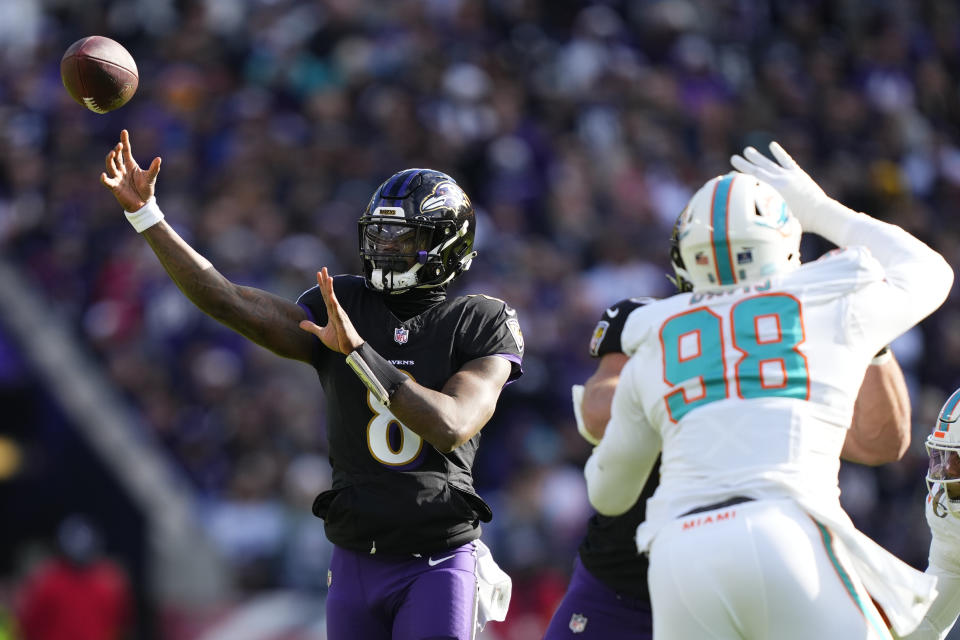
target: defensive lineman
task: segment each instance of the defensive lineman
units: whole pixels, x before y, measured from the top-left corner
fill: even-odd
[[[652,638],[652,616],[647,581],[648,564],[646,555],[637,553],[635,531],[645,518],[645,505],[659,483],[656,464],[636,503],[624,514],[612,517],[596,514],[589,521],[586,535],[580,547],[569,586],[546,631],[544,640],[640,640]],[[902,372],[891,351],[885,348],[875,356],[867,370],[855,406],[853,422],[847,433],[841,455],[843,459],[867,465],[878,465],[899,460],[909,446],[911,430],[910,400]],[[628,358],[622,346],[622,332],[631,312],[654,300],[650,298],[630,298],[620,301],[604,311],[589,340],[589,354],[598,360],[596,369],[583,386],[575,384],[573,392],[578,431],[591,444],[598,445],[610,416],[610,405],[621,371]],[[671,238],[671,254],[678,252],[675,232]]]
[[[328,582],[327,635],[332,640],[375,640],[470,639],[486,619],[503,620],[510,597],[510,582],[479,540],[480,522],[491,520],[490,507],[473,491],[471,469],[481,429],[491,416],[503,385],[519,376],[523,342],[516,313],[504,301],[482,296],[446,297],[444,286],[471,265],[475,224],[472,202],[446,173],[414,168],[396,173],[376,190],[358,224],[364,276],[330,276],[325,266],[317,275],[318,285],[293,302],[227,281],[165,222],[153,196],[161,158],[143,172],[134,159],[127,130],[119,143],[109,152],[101,182],[111,190],[179,288],[204,312],[278,355],[308,363],[316,369],[327,398],[333,488],[317,497],[313,513],[325,520],[326,534],[335,546]]]
[[[658,471],[656,463],[637,501],[625,514],[611,517],[596,514],[588,522],[587,533],[580,547],[569,586],[544,635],[544,640],[645,640],[653,637],[651,608],[647,582],[647,555],[638,553],[634,533],[645,517],[645,506],[658,484]],[[902,372],[891,351],[884,349],[870,363],[857,399],[852,424],[848,431],[841,455],[842,459],[866,465],[878,465],[899,460],[910,444],[910,400]],[[627,356],[623,351],[621,334],[627,319],[634,310],[653,300],[649,298],[628,298],[605,310],[590,339],[589,353],[598,360],[596,370],[581,388],[574,388],[574,403],[579,432],[592,444],[599,444],[610,416],[611,400]]]
[[[589,497],[600,513],[619,514],[633,505],[662,446],[661,483],[647,507],[647,519],[637,532],[638,549],[649,552],[655,637],[832,638],[886,638],[891,636],[874,600],[898,634],[915,629],[935,594],[934,579],[910,568],[857,531],[839,505],[838,462],[860,381],[875,352],[937,308],[948,293],[954,274],[942,257],[901,229],[851,211],[830,198],[774,143],[775,164],[751,147],[731,161],[740,170],[711,180],[693,196],[681,220],[676,274],[694,289],[633,312],[624,331],[624,347],[635,354],[623,369],[606,434],[586,466]],[[800,226],[845,248],[800,267],[799,261]]]

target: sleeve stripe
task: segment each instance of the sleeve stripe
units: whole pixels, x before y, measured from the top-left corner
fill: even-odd
[[[302,308],[305,312],[309,321],[316,323],[316,319],[313,313],[309,307],[305,303],[297,302],[298,306]]]

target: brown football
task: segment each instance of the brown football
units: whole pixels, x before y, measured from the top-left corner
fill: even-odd
[[[139,81],[136,63],[128,51],[116,41],[102,36],[90,36],[74,42],[66,51],[62,58],[60,67],[63,84],[69,93],[76,101],[95,113],[102,114],[118,108],[127,103],[137,90]]]

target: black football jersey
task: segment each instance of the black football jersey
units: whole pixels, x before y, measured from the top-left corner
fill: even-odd
[[[480,536],[480,522],[492,519],[491,510],[473,489],[471,469],[481,434],[445,455],[402,424],[378,401],[345,362],[345,356],[328,349],[317,339],[313,363],[325,393],[330,457],[333,470],[333,487],[316,498],[313,511],[324,520],[327,537],[342,548],[391,554],[428,553],[458,546]],[[378,353],[421,385],[438,391],[467,361],[497,354],[512,361],[511,381],[520,376],[523,341],[516,312],[501,300],[476,294],[447,299],[402,322],[385,305],[385,295],[367,288],[362,276],[335,276],[335,294],[360,335]],[[300,295],[299,303],[317,324],[327,324],[326,308],[318,286]]]
[[[640,599],[649,599],[647,584],[648,561],[646,555],[638,553],[635,541],[636,529],[644,519],[646,502],[652,495],[659,481],[659,458],[638,500],[626,513],[612,517],[596,514],[589,520],[586,535],[579,549],[582,564],[594,576],[619,593]],[[627,318],[633,310],[653,300],[649,298],[630,298],[619,302],[606,310],[596,326],[591,338],[589,348],[591,356],[598,358],[611,353],[622,353],[621,336]]]

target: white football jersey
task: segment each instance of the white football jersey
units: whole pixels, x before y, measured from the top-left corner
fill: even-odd
[[[866,368],[874,353],[915,322],[915,315],[887,309],[883,269],[865,248],[857,247],[829,255],[777,279],[769,279],[751,286],[714,293],[686,293],[637,309],[629,318],[622,337],[625,352],[634,355],[621,377],[621,389],[628,384],[634,400],[628,411],[640,410],[664,441],[661,480],[655,501],[672,500],[675,514],[739,493],[759,498],[771,491],[782,497],[781,484],[795,481],[828,498],[838,497],[839,456]]]
[[[857,213],[848,223],[848,234],[866,244],[832,252],[791,272],[741,286],[680,294],[639,308],[630,315],[621,337],[625,353],[632,356],[624,368],[614,398],[607,434],[586,468],[591,501],[601,511],[616,513],[635,500],[655,457],[662,446],[660,486],[648,505],[648,519],[674,517],[688,510],[737,495],[755,497],[802,497],[804,503],[837,504],[839,457],[866,369],[874,353],[940,306],[952,282],[952,271],[939,254],[901,229]],[[615,473],[592,473],[606,455]],[[630,455],[631,463],[617,464]]]

